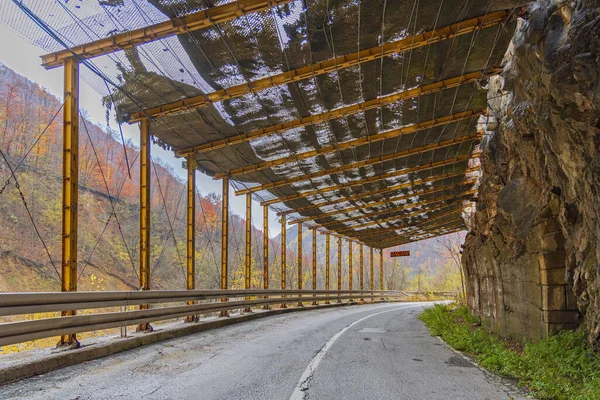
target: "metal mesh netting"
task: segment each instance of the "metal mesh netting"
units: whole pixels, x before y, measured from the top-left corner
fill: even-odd
[[[116,108],[119,119],[126,120],[130,114],[190,97],[202,95],[405,38],[498,10],[514,10],[528,2],[521,0],[381,0],[298,0],[204,28],[90,59],[101,75],[84,70],[82,77],[104,96],[107,106]],[[393,210],[409,201],[395,202],[393,197],[414,193],[413,202],[424,202],[460,193],[457,188],[443,189],[431,195],[419,196],[419,191],[458,185],[469,178],[466,161],[406,174],[400,171],[471,154],[478,140],[460,140],[477,133],[477,117],[339,151],[330,151],[308,158],[301,154],[467,110],[486,109],[486,94],[479,81],[333,119],[280,132],[196,155],[199,169],[211,175],[282,158],[291,159],[284,164],[232,176],[236,190],[292,179],[296,182],[254,192],[263,201],[320,191],[311,195],[273,204],[278,211],[307,209],[291,217],[319,215],[392,198],[388,203],[367,211],[383,221],[378,227],[393,227],[393,217],[401,217],[406,211],[384,214],[385,209]],[[445,79],[500,66],[517,22],[512,21],[330,72],[155,119],[150,130],[157,142],[176,151],[370,100]],[[26,0],[22,2],[70,46],[164,21],[223,4],[228,1],[190,0]],[[0,18],[32,42],[50,52],[63,48],[11,3],[0,4]],[[359,228],[368,218],[345,222],[336,222],[368,213],[361,209],[317,219],[318,224],[337,231]],[[345,198],[408,182],[414,182],[456,171],[455,177],[344,202]],[[435,214],[435,207],[411,208],[422,213],[402,223],[411,225]],[[397,176],[351,187],[348,183],[400,170]],[[387,160],[354,168],[350,165],[387,156]],[[453,140],[457,142],[427,150],[429,146]],[[332,168],[343,168],[343,172],[327,174]],[[345,187],[335,190],[326,190],[333,185]],[[320,203],[331,205],[306,209]],[[308,174],[315,178],[302,180]]]

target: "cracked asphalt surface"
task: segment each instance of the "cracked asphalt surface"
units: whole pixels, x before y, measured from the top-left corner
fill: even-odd
[[[510,382],[484,371],[428,333],[425,327],[416,317],[422,308],[432,303],[384,303],[309,311],[269,317],[200,333],[147,346],[52,372],[9,385],[0,387],[0,399],[207,399],[375,399],[522,399],[527,397]]]

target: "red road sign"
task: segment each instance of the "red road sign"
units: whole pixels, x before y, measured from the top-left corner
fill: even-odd
[[[410,256],[410,251],[394,251],[390,252],[390,257],[405,257]]]

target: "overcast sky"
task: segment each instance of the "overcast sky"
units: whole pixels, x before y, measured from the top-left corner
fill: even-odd
[[[40,55],[45,54],[43,50],[32,45],[8,27],[0,22],[0,61],[18,73],[46,88],[49,92],[62,99],[63,87],[63,78],[62,67],[47,71],[40,66]],[[88,112],[91,119],[98,124],[104,126],[106,125],[106,111],[101,103],[101,95],[88,86],[85,81],[81,79],[80,90],[80,107]],[[182,166],[182,159],[175,158],[172,153],[157,146],[152,146],[152,156],[159,158],[171,166],[181,179],[186,179],[186,174]],[[197,176],[196,186],[203,195],[212,192],[221,193],[221,181],[217,181],[199,172]],[[243,216],[245,212],[245,196],[235,196],[230,189],[230,205],[233,212]],[[132,126],[126,124],[122,126],[124,135],[132,140],[135,144],[139,146],[139,129],[136,124]],[[257,201],[253,201],[252,214],[253,223],[258,229],[262,229],[262,208]],[[271,210],[270,214],[269,233],[272,238],[280,233],[280,226],[274,214]],[[110,122],[113,129],[119,129],[113,119]]]

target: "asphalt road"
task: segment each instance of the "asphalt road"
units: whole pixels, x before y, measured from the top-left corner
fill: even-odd
[[[429,334],[416,316],[428,303],[388,303],[310,311],[270,317],[201,333],[156,344],[59,370],[0,388],[0,399],[23,399],[244,399],[276,400],[299,399],[444,399],[515,399],[524,398],[512,384],[485,372]]]

